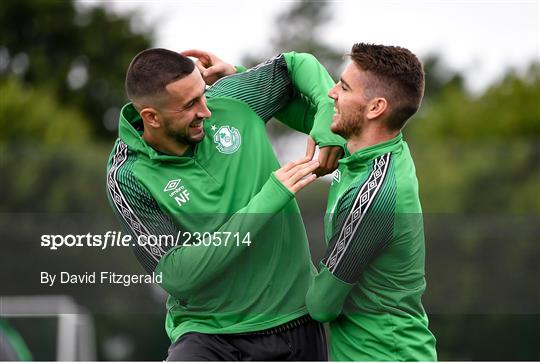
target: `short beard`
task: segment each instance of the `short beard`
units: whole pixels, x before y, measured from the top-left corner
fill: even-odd
[[[164,124],[164,128],[165,134],[168,138],[174,139],[177,143],[185,145],[195,145],[197,144],[205,138],[198,140],[191,139],[188,135],[176,131],[171,128],[169,122],[165,122]]]
[[[346,139],[348,139],[353,136],[359,136],[362,130],[362,126],[358,123],[347,123],[340,128],[333,132],[341,136]]]
[[[337,130],[333,132],[341,136],[346,139],[348,139],[353,136],[359,136],[363,129],[363,109],[354,112],[351,116],[346,119],[342,118],[342,119]]]

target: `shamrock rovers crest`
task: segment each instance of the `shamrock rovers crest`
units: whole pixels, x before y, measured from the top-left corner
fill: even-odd
[[[231,154],[237,151],[241,144],[241,136],[239,132],[236,128],[229,126],[221,126],[217,131],[214,136],[214,141],[217,145],[216,148],[222,153],[227,154]]]

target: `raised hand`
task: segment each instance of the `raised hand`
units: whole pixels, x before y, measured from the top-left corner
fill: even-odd
[[[319,167],[315,170],[315,174],[319,177],[330,173],[336,169],[338,165],[338,161],[343,155],[343,149],[338,146],[328,146],[324,147],[321,147],[318,155]],[[306,157],[311,160],[315,154],[316,145],[315,141],[310,137],[308,137],[307,144],[306,153]]]
[[[289,163],[276,171],[275,174],[276,178],[288,189],[295,194],[316,179],[316,175],[312,173],[319,165],[319,161],[313,161],[307,157],[302,158]]]
[[[214,54],[209,52],[195,49],[191,49],[179,53],[185,56],[197,58],[196,66],[199,70],[206,84],[211,85],[221,78],[228,75],[235,74],[237,69],[232,65],[225,62]]]

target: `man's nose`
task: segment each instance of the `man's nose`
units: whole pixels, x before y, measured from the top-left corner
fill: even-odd
[[[209,118],[211,116],[211,112],[205,103],[203,106],[202,110],[199,112],[198,112],[197,116],[200,118]]]
[[[335,91],[336,87],[335,85],[328,93],[328,96],[333,99],[336,100],[337,100],[337,92]]]

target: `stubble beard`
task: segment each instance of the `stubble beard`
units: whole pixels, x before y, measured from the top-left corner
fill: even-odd
[[[340,117],[340,121],[336,129],[332,131],[346,139],[348,139],[354,136],[358,136],[361,134],[363,127],[363,109],[356,111],[349,115],[341,113]]]
[[[196,140],[190,137],[189,133],[187,134],[181,130],[179,131],[174,130],[170,125],[170,122],[165,122],[164,124],[164,128],[165,134],[168,138],[173,139],[176,143],[190,146],[195,145],[202,141],[204,137],[199,140]]]

